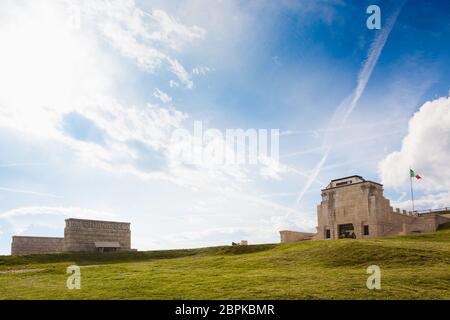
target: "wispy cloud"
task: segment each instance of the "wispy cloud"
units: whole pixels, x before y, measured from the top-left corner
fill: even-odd
[[[172,97],[171,97],[166,93],[157,88],[156,88],[153,94],[153,96],[160,100],[161,102],[166,103],[170,102],[172,101]]]
[[[46,163],[42,163],[38,162],[34,163],[32,162],[25,162],[21,163],[20,162],[16,163],[6,163],[0,164],[0,168],[4,168],[19,167],[37,166],[43,166],[47,165]]]
[[[387,119],[382,121],[378,121],[365,123],[360,123],[352,125],[348,125],[337,127],[330,128],[329,125],[327,128],[323,128],[308,130],[287,130],[280,132],[280,136],[303,135],[313,134],[314,135],[318,134],[331,133],[336,133],[348,130],[363,129],[372,128],[389,127],[400,124],[405,123],[410,119],[406,117],[395,119]]]
[[[351,145],[356,145],[360,143],[364,143],[368,141],[380,139],[389,136],[397,135],[405,131],[401,129],[399,130],[395,130],[388,132],[384,132],[370,136],[353,139],[351,139],[337,143],[335,143],[328,145],[324,145],[317,147],[312,148],[286,154],[280,156],[280,158],[287,158],[307,154],[323,152],[328,150],[332,148],[334,149],[344,147]]]
[[[135,1],[112,1],[93,1],[74,2],[73,5],[79,6],[80,10],[90,21],[94,21],[101,33],[111,45],[124,56],[134,60],[139,67],[148,72],[153,72],[165,64],[170,72],[177,76],[180,82],[185,84],[187,88],[193,88],[193,82],[185,68],[177,59],[172,56],[170,50],[180,51],[185,44],[205,37],[207,31],[198,26],[188,26],[182,23],[162,10],[156,9],[149,13],[136,6]]]
[[[38,206],[30,206],[26,207],[20,207],[5,211],[0,213],[0,219],[10,219],[23,216],[55,215],[59,216],[92,219],[98,219],[117,218],[117,215],[109,212],[89,209],[76,207],[60,207]]]
[[[5,234],[13,235],[26,233],[37,228],[40,231],[44,230],[44,234],[35,234],[33,231],[32,235],[38,235],[45,236],[51,230],[60,234],[64,225],[64,219],[71,218],[75,218],[101,220],[128,221],[128,219],[124,219],[117,215],[110,212],[77,207],[51,206],[23,206],[0,212],[0,227],[7,227]]]
[[[49,193],[45,193],[28,190],[17,189],[13,188],[0,187],[0,191],[10,192],[15,193],[19,193],[37,196],[42,197],[61,198],[63,197]]]
[[[205,66],[199,66],[192,69],[192,74],[195,75],[205,75],[210,72],[214,71],[214,68],[212,68]]]
[[[184,67],[178,60],[170,58],[168,58],[169,68],[169,69],[172,73],[178,77],[179,81],[180,81],[185,84],[185,85],[188,89],[192,89],[193,87],[193,82],[188,72]]]

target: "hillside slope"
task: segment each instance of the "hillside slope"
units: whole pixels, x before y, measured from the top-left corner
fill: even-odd
[[[137,252],[110,254],[58,254],[15,257],[5,256],[0,257],[0,299],[450,299],[450,229],[430,234],[363,240],[315,241],[290,244],[262,245],[235,247],[215,247],[198,249]],[[81,266],[81,290],[68,290],[66,286],[66,267],[75,264]],[[367,275],[366,270],[369,265],[377,265],[381,268],[382,288],[376,291],[368,290],[366,286]]]

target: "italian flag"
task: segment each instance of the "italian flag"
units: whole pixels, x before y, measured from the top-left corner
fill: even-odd
[[[410,169],[409,172],[409,174],[411,178],[414,177],[417,179],[422,179],[422,177],[414,172],[414,170]]]

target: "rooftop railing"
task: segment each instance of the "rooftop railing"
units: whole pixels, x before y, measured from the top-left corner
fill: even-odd
[[[423,215],[432,213],[441,212],[449,212],[450,214],[450,207],[446,207],[444,208],[431,209],[421,210],[415,210],[414,213],[417,213],[419,215]]]

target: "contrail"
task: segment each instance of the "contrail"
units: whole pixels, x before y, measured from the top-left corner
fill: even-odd
[[[42,166],[47,164],[45,163],[5,163],[1,164],[0,162],[0,168],[16,167],[25,166]]]
[[[0,191],[3,191],[16,193],[20,193],[38,196],[44,197],[61,198],[63,197],[52,194],[48,193],[43,193],[27,190],[16,189],[3,187],[0,187]]]
[[[388,136],[395,135],[400,133],[404,133],[404,130],[395,130],[393,131],[366,137],[355,139],[350,139],[340,143],[332,145],[334,146],[332,147],[344,147],[350,145],[355,145],[362,142],[365,142],[382,138]],[[301,151],[294,152],[289,154],[281,155],[280,158],[284,158],[313,153],[318,153],[321,151],[326,150],[327,146],[323,145],[321,146],[312,148]]]
[[[405,2],[404,0],[402,2],[394,13],[388,18],[386,23],[373,42],[368,52],[368,57],[358,75],[357,85],[352,94],[342,101],[336,110],[327,128],[322,145],[326,147],[322,157],[315,167],[308,179],[304,187],[297,197],[297,205],[298,205],[319,174],[328,157],[331,147],[329,141],[333,136],[329,134],[331,132],[330,128],[342,128],[348,118],[355,108],[366,87],[368,81],[377,62],[389,35]]]
[[[386,120],[375,122],[366,123],[353,125],[349,125],[344,127],[338,128],[313,129],[309,130],[288,130],[280,132],[280,136],[288,136],[306,134],[314,134],[332,132],[338,132],[343,130],[363,128],[372,127],[376,127],[392,125],[404,122],[408,122],[410,118],[404,117],[405,118],[400,118],[393,120]]]

